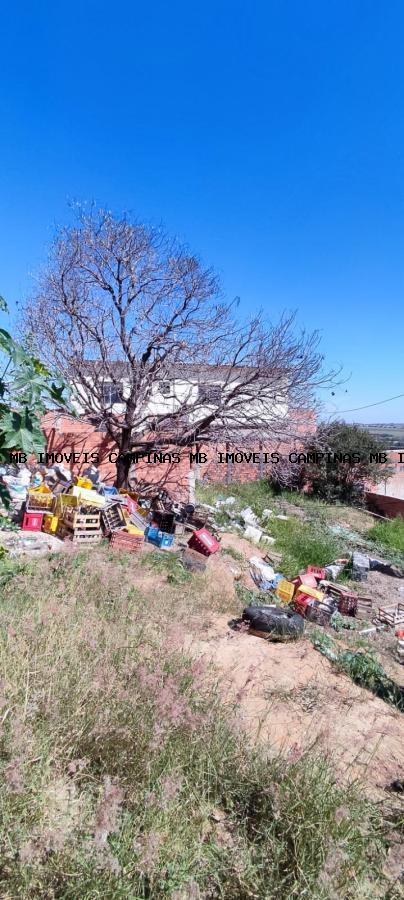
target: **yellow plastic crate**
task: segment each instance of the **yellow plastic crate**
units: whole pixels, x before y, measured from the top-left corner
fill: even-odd
[[[90,505],[94,507],[103,508],[105,505],[105,498],[99,494],[95,490],[91,490],[84,488],[75,485],[72,489],[72,495],[78,499],[81,505]]]
[[[295,590],[295,585],[291,582],[284,579],[277,584],[275,592],[278,597],[285,603],[289,603],[293,598]]]
[[[51,514],[45,513],[43,517],[42,530],[47,533],[53,534],[56,533],[58,527],[59,517],[55,515]]]
[[[87,478],[79,476],[75,476],[75,484],[76,486],[91,490],[93,486],[93,484],[91,480]]]
[[[49,487],[45,484],[41,484],[36,488],[29,488],[28,494],[51,494],[52,492]]]
[[[317,589],[304,584],[303,584],[298,588],[296,596],[298,597],[300,593],[301,594],[310,596],[317,600],[324,600],[324,592]]]
[[[132,524],[127,524],[122,530],[125,532],[143,537],[145,535],[144,534],[141,529],[140,529],[136,526]]]
[[[61,494],[56,497],[54,508],[54,514],[60,517],[62,516],[64,506],[65,507],[78,507],[79,503],[78,497],[74,496],[71,494]]]

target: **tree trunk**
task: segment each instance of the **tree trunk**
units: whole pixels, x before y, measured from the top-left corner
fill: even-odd
[[[116,463],[116,469],[117,471],[115,484],[118,489],[123,488],[128,488],[128,479],[131,463],[132,439],[131,437],[132,429],[127,427],[122,428],[119,450],[119,457]]]

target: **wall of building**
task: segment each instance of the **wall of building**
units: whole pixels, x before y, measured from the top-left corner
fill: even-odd
[[[163,462],[154,464],[140,461],[136,464],[136,477],[157,488],[164,486],[169,493],[182,499],[188,499],[190,469],[194,469],[197,478],[206,482],[225,483],[253,481],[266,476],[270,470],[270,463],[247,461],[236,463],[218,463],[218,454],[237,450],[223,443],[194,446],[180,451],[180,459],[178,463]],[[97,454],[99,467],[102,479],[112,485],[116,476],[116,468],[115,461],[117,453],[116,445],[108,436],[83,419],[49,413],[42,419],[42,425],[46,438],[48,454],[63,454],[71,457],[63,460],[74,474],[80,474],[92,461],[92,454]],[[295,447],[301,447],[300,439],[293,441],[278,441],[267,447],[261,446],[243,441],[241,448],[247,452],[271,453],[276,450],[285,454]],[[315,429],[315,418],[311,410],[303,413],[295,413],[295,431],[303,433]],[[190,461],[190,453],[194,454],[198,452],[206,454],[207,460],[197,465]],[[178,452],[178,448],[173,445],[166,447],[167,451]]]
[[[388,464],[393,467],[393,473],[387,481],[372,486],[372,491],[378,494],[404,500],[404,462],[400,462],[400,452],[402,455],[402,459],[404,459],[404,450],[391,450],[387,452],[388,460]]]
[[[404,499],[394,497],[390,497],[385,495],[372,492],[367,492],[366,495],[367,506],[371,511],[388,518],[395,518],[399,516],[404,517]]]
[[[144,414],[152,417],[168,415],[178,411],[188,405],[194,407],[190,416],[191,421],[199,421],[208,414],[215,407],[208,404],[198,403],[199,384],[197,381],[177,379],[170,384],[170,396],[164,396],[160,389],[160,381],[152,385],[149,402],[146,404]],[[241,405],[237,400],[237,419],[241,414],[247,422],[259,418],[263,421],[269,421],[275,417],[280,418],[286,417],[288,413],[288,406],[286,396],[279,396],[271,402],[261,402],[258,395],[254,402],[249,398],[247,403]],[[115,403],[112,407],[113,413],[117,416],[123,415],[125,408],[124,404]],[[84,410],[84,399],[72,401],[76,411],[81,415]],[[120,382],[122,386],[122,393],[125,398],[129,395],[129,383],[123,378]],[[223,387],[224,392],[234,389],[238,381],[234,379],[229,385]],[[83,390],[82,386],[75,388],[73,384],[73,391],[83,396]],[[209,380],[209,386],[222,386],[219,380],[215,381]],[[94,406],[94,395],[92,395],[91,406]],[[229,414],[231,417],[231,407],[229,403]],[[105,378],[104,383],[109,384]]]

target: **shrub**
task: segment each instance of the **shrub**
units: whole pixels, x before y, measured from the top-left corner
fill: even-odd
[[[313,439],[305,448],[306,453],[330,454],[321,461],[310,463],[303,466],[304,479],[310,486],[313,494],[327,501],[338,501],[344,503],[363,504],[365,484],[372,481],[379,482],[390,475],[391,469],[387,465],[383,466],[371,460],[370,455],[383,452],[385,448],[367,429],[339,421],[326,425],[321,425]]]

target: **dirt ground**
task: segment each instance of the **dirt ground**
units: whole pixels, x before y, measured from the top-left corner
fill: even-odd
[[[308,640],[287,644],[272,643],[250,635],[232,631],[228,626],[228,616],[213,617],[207,626],[203,639],[193,636],[190,645],[194,653],[204,655],[220,672],[223,691],[229,701],[237,704],[241,720],[253,740],[258,739],[269,744],[270,749],[289,753],[293,759],[315,744],[329,755],[339,777],[352,779],[364,776],[369,793],[373,795],[384,789],[386,785],[403,774],[404,752],[404,716],[351,681],[347,676],[334,672],[330,663],[314,649]]]
[[[335,671],[329,661],[315,650],[308,638],[295,643],[272,643],[246,633],[235,632],[227,625],[232,616],[211,614],[189,637],[189,646],[196,655],[203,655],[214,664],[220,674],[223,693],[228,701],[235,706],[241,721],[253,740],[265,741],[270,752],[280,751],[295,759],[306,749],[315,746],[329,757],[340,780],[362,779],[369,796],[382,796],[387,785],[404,774],[404,715],[370,692],[355,685],[349,677]],[[231,547],[244,555],[244,565],[223,554],[210,560],[209,566],[213,584],[219,584],[229,595],[232,576],[231,567],[238,566],[243,569],[243,580],[245,584],[247,560],[251,555],[261,555],[249,542],[232,534],[223,534],[222,547]],[[402,598],[403,581],[372,572],[367,583],[360,586],[360,593],[374,596],[376,600]],[[395,645],[394,635],[390,634],[375,637],[374,643],[379,659],[397,683],[404,683],[404,667],[394,661],[389,644]]]

